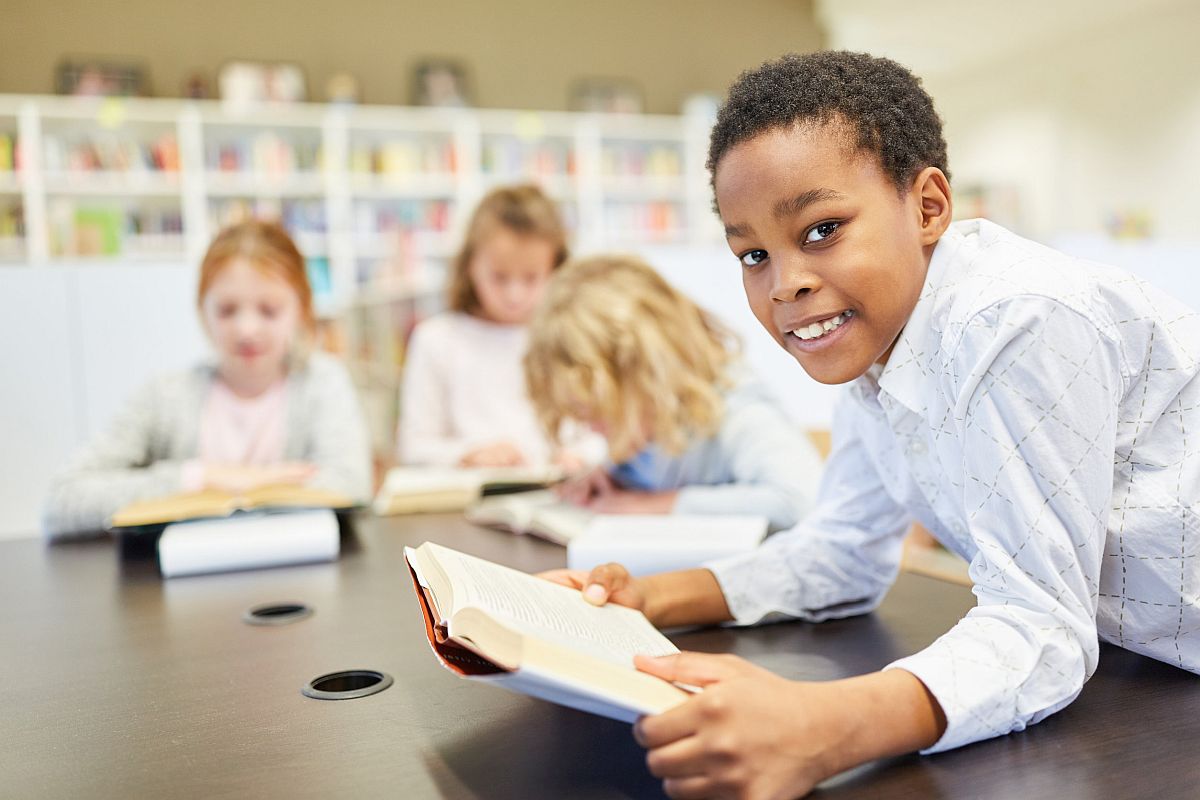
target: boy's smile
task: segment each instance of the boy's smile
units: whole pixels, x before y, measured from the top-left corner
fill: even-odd
[[[933,246],[950,221],[949,185],[940,170],[932,167],[921,170],[903,196],[872,154],[854,150],[850,132],[836,121],[824,124],[773,129],[733,146],[721,159],[715,171],[714,187],[729,246],[742,262],[743,282],[752,311],[760,322],[814,379],[826,384],[843,383],[862,375],[873,363],[885,361],[920,295]]]

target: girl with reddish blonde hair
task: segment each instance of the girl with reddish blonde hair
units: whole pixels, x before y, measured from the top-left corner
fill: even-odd
[[[133,501],[204,489],[243,491],[262,485],[308,484],[338,492],[359,501],[370,494],[370,458],[368,440],[356,395],[344,367],[329,355],[309,351],[314,325],[311,293],[303,257],[285,230],[273,223],[252,220],[226,228],[213,240],[201,264],[197,300],[200,322],[212,345],[215,358],[184,372],[160,376],[137,392],[105,432],[89,443],[54,481],[44,511],[44,531],[52,539],[102,530],[113,513]]]

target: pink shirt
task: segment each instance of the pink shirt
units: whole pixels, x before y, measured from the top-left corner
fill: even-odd
[[[245,465],[261,465],[281,463],[284,459],[287,413],[287,382],[285,378],[274,384],[262,394],[251,398],[238,397],[222,380],[214,380],[204,403],[199,426],[197,458],[184,464],[182,480],[184,490],[198,490],[203,488],[203,464],[210,463]]]

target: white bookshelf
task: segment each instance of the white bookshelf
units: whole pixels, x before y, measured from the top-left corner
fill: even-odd
[[[0,96],[0,137],[20,151],[20,169],[7,168],[0,148],[0,263],[33,266],[61,263],[117,264],[150,256],[160,261],[196,262],[215,228],[245,214],[278,215],[329,277],[319,305],[330,316],[370,296],[376,284],[394,284],[402,273],[416,276],[450,254],[466,213],[484,192],[498,184],[534,180],[560,203],[578,248],[620,247],[648,243],[705,244],[720,234],[712,222],[702,161],[709,121],[675,116],[611,117],[573,113],[302,105],[241,111],[219,103],[165,100]]]
[[[0,269],[49,270],[112,270],[113,276],[150,266],[191,276],[215,230],[247,215],[278,217],[291,232],[308,261],[319,312],[356,378],[381,452],[390,452],[404,345],[414,322],[440,309],[447,265],[459,241],[465,217],[484,193],[500,184],[537,181],[559,204],[576,250],[633,249],[649,245],[710,245],[721,238],[712,216],[703,159],[711,120],[681,116],[610,116],[556,112],[332,106],[312,104],[239,110],[215,101],[77,98],[0,95]]]

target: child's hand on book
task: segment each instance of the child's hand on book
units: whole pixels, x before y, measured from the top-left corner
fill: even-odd
[[[587,508],[598,513],[617,514],[670,514],[675,505],[677,490],[656,492],[615,489],[605,494],[596,496],[586,504]]]
[[[703,691],[677,707],[658,715],[641,718],[634,727],[635,740],[648,750],[647,763],[652,774],[663,779],[664,792],[672,797],[724,797],[767,798],[798,797],[808,793],[817,783],[836,772],[839,760],[835,748],[844,743],[839,722],[846,716],[838,704],[845,698],[842,692],[828,688],[831,684],[791,682],[735,656],[685,652],[657,658],[637,656],[634,664],[640,670],[678,684],[703,687]]]
[[[556,486],[554,490],[564,502],[589,508],[593,502],[619,489],[604,467],[597,467],[588,471],[571,477]]]
[[[264,465],[204,464],[204,488],[234,493],[244,492],[262,486],[304,484],[316,474],[316,467],[310,463],[300,462],[285,462],[280,464]]]
[[[467,467],[515,467],[525,465],[525,459],[520,450],[513,444],[509,442],[498,442],[493,444],[480,447],[469,451],[460,458],[460,466]]]

